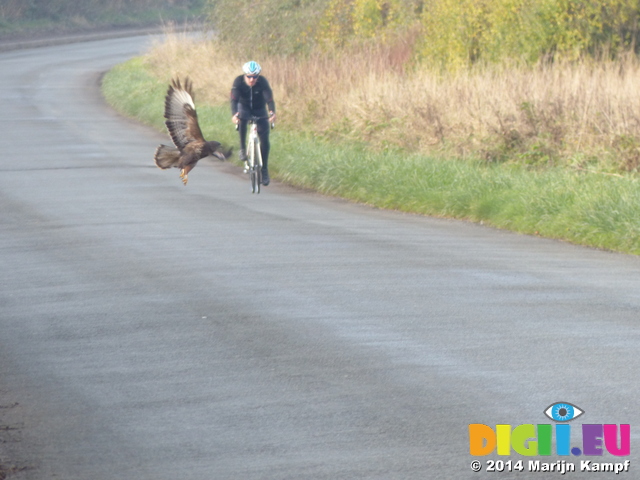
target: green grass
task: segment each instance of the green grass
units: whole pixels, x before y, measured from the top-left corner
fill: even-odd
[[[446,160],[394,150],[375,152],[358,143],[334,143],[298,132],[275,129],[272,134],[271,175],[282,181],[377,207],[441,217],[464,219],[518,232],[565,240],[588,246],[640,255],[640,184],[636,176],[613,176],[576,172],[561,168],[532,170],[516,165],[490,165],[466,161]],[[134,59],[110,71],[104,78],[103,91],[108,102],[125,114],[163,130],[163,101],[167,86],[147,72],[141,59]],[[230,123],[228,105],[196,105],[205,137],[236,146],[238,136]]]

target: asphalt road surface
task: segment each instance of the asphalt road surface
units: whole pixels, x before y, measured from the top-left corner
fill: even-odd
[[[104,105],[98,90],[100,72],[147,49],[151,38],[143,36],[0,53],[0,459],[19,470],[12,478],[74,480],[361,479],[558,478],[560,473],[528,473],[530,459],[579,465],[581,460],[632,463],[626,478],[640,478],[638,459],[640,339],[640,263],[638,259],[461,222],[380,211],[290,188],[275,181],[259,195],[251,195],[249,181],[234,165],[208,159],[201,162],[183,187],[176,171],[161,171],[152,164],[154,148],[169,137],[120,117]],[[554,424],[542,411],[557,401],[570,402],[586,412],[571,425],[571,447],[583,447],[581,424],[631,424],[631,456],[520,456],[480,456],[482,473],[471,471],[469,424]],[[524,472],[487,472],[488,460],[524,461]],[[591,472],[568,472],[569,478],[601,477]],[[273,141],[272,162],[278,162],[278,145]]]

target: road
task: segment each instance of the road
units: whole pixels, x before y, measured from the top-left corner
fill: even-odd
[[[470,470],[468,424],[553,424],[542,412],[553,402],[571,402],[586,412],[573,425],[572,446],[581,445],[579,423],[631,424],[631,457],[593,457],[611,462],[629,459],[636,476],[640,355],[640,262],[637,258],[501,231],[469,223],[381,211],[291,188],[275,181],[258,196],[249,193],[249,182],[236,166],[212,160],[201,161],[184,188],[176,171],[161,171],[152,164],[154,148],[169,137],[120,117],[103,104],[98,87],[100,72],[147,49],[151,38],[143,36],[0,53],[0,171],[0,426],[0,458],[21,468],[11,479],[111,480],[218,479],[401,479],[526,478],[522,472],[485,473],[487,459],[520,460],[528,457],[481,457],[483,473]],[[587,457],[532,457],[578,463]],[[278,148],[274,141],[271,161],[278,162]],[[535,478],[558,478],[557,474],[536,473]],[[593,474],[576,472],[571,478],[592,478]]]

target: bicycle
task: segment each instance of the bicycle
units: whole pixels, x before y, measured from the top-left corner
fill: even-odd
[[[257,122],[259,118],[251,116],[253,117],[248,121],[249,131],[247,146],[248,166],[252,189],[252,193],[260,194],[260,188],[262,181],[262,155],[260,147],[260,140],[257,131]]]
[[[262,171],[263,163],[259,136],[257,130],[257,123],[262,117],[252,116],[248,121],[248,130],[246,154],[248,159],[245,169],[245,173],[249,173],[251,183],[252,193],[260,194],[260,187],[262,183]],[[274,128],[275,124],[271,123],[270,127]],[[239,125],[236,125],[236,130],[239,130]]]

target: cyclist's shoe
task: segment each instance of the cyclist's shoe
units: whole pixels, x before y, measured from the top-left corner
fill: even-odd
[[[270,182],[270,179],[268,171],[266,168],[263,168],[262,171],[262,182],[261,182],[263,186],[268,186]]]
[[[250,169],[248,162],[248,158],[246,154],[246,150],[244,149],[240,149],[238,154],[241,161],[244,162],[244,173],[249,173]]]

